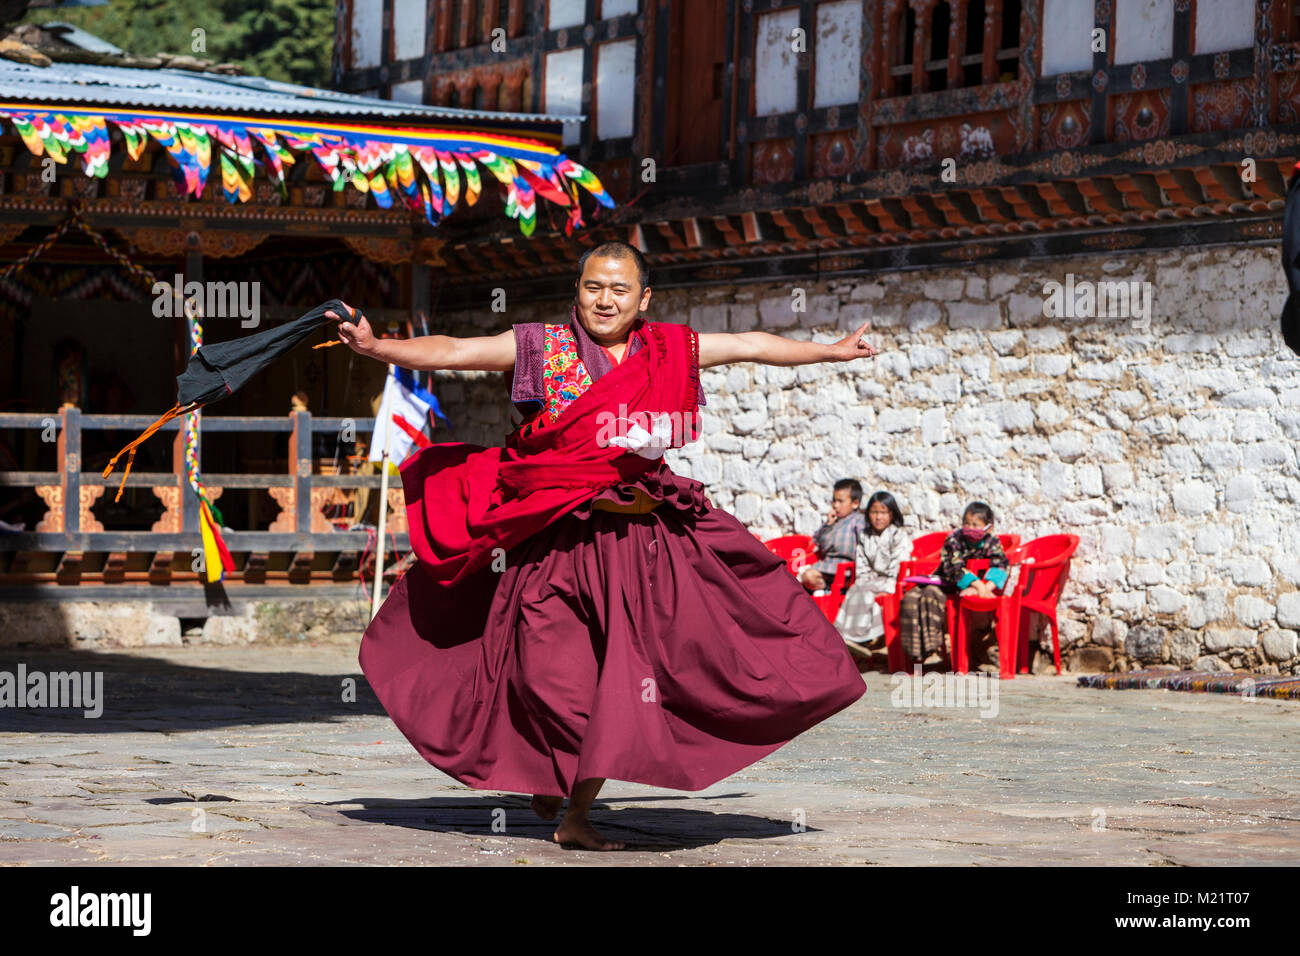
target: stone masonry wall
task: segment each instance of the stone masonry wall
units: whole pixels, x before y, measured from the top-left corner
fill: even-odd
[[[1062,654],[1081,670],[1125,669],[1152,662],[1300,673],[1300,487],[1295,444],[1300,435],[1300,362],[1282,344],[1276,318],[1287,293],[1276,247],[1249,247],[962,266],[805,284],[806,312],[792,310],[792,283],[741,285],[654,294],[649,316],[689,323],[699,332],[764,330],[803,340],[836,341],[870,318],[880,357],[843,364],[781,368],[746,363],[705,370],[704,438],[668,456],[673,469],[705,482],[713,501],[764,537],[814,531],[826,512],[834,480],[856,476],[868,494],[883,487],[896,495],[916,533],[953,528],[968,500],[984,499],[997,511],[999,530],[1028,537],[1068,531],[1082,538],[1061,605]],[[434,439],[499,444],[509,425],[510,411],[500,373],[439,373],[434,388],[457,428]],[[1124,318],[1047,318],[1044,283],[1081,281],[1150,281],[1153,299],[1149,328]],[[449,335],[489,334],[516,322],[564,320],[566,301],[451,314]]]

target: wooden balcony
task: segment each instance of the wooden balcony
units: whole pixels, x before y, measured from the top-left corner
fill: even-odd
[[[150,488],[165,508],[149,530],[107,531],[91,511],[103,494],[115,495],[126,462],[123,458],[110,476],[82,470],[82,433],[88,429],[141,431],[155,420],[148,415],[84,415],[74,407],[55,413],[0,414],[0,428],[45,430],[57,424],[57,472],[0,472],[0,487],[32,487],[49,508],[33,531],[0,534],[0,587],[10,594],[13,588],[90,584],[101,585],[203,583],[194,559],[203,552],[197,496],[186,487],[182,422],[174,419],[158,431],[173,433],[172,472],[130,472],[125,485]],[[282,510],[266,530],[222,530],[237,569],[222,582],[229,585],[347,583],[373,567],[374,531],[338,529],[324,511],[341,490],[380,487],[381,474],[313,474],[312,433],[336,433],[348,424],[359,434],[370,434],[374,418],[313,417],[308,411],[280,417],[202,417],[200,435],[212,432],[286,432],[292,450],[287,473],[201,473],[205,490],[213,503],[228,489],[265,489]],[[401,555],[410,550],[401,480],[389,479],[386,546]],[[370,552],[365,567],[360,567],[360,555]]]

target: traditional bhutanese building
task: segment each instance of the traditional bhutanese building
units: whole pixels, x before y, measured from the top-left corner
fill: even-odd
[[[495,218],[443,237],[441,271],[456,278],[439,299],[439,330],[476,335],[566,313],[578,252],[610,237],[636,243],[652,264],[652,316],[688,322],[701,332],[763,329],[830,342],[871,318],[881,355],[876,361],[786,369],[743,364],[707,371],[706,438],[669,459],[761,536],[814,531],[839,477],[895,493],[917,532],[954,527],[967,501],[988,500],[1003,531],[1030,537],[1063,531],[1081,538],[1059,612],[1066,663],[1093,670],[1157,663],[1295,671],[1300,620],[1300,470],[1300,363],[1283,345],[1276,324],[1285,291],[1277,250],[1283,197],[1300,145],[1300,4],[1254,0],[395,0],[342,3],[338,5],[335,85],[343,91],[444,107],[581,114],[560,145],[601,179],[617,203],[573,236],[550,224],[526,240]],[[500,442],[511,415],[499,375],[436,375],[452,417],[473,416],[468,441]],[[504,314],[490,307],[500,289],[510,303]]]
[[[253,601],[308,593],[303,624],[288,631],[353,629],[365,620],[345,598],[362,597],[357,575],[373,576],[379,473],[364,464],[386,368],[347,349],[300,347],[192,422],[174,423],[142,445],[129,477],[102,474],[110,458],[176,401],[176,378],[196,346],[251,334],[336,297],[362,308],[378,333],[404,336],[429,330],[455,277],[440,252],[452,232],[472,233],[487,219],[501,219],[522,240],[539,230],[581,231],[585,215],[612,202],[596,178],[564,156],[560,143],[573,115],[401,102],[271,81],[191,58],[136,57],[71,28],[23,26],[0,42],[0,479],[0,630],[17,640],[181,643],[181,621],[202,625],[205,639],[254,634]],[[388,568],[408,552],[399,482],[389,490]],[[436,423],[435,440],[455,440],[474,424],[452,390],[456,414]],[[211,532],[225,539],[219,583],[201,560]],[[190,317],[173,286],[202,282],[199,311]],[[333,337],[327,327],[309,341],[319,346]]]

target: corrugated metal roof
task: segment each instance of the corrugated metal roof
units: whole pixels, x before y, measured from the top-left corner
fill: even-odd
[[[564,123],[580,122],[585,116],[502,112],[402,103],[279,82],[260,77],[235,76],[170,69],[151,69],[57,62],[43,68],[0,58],[0,98],[68,105],[92,104],[215,111],[238,113],[264,113],[285,116],[351,116],[384,119],[441,119],[453,121],[545,122]]]
[[[122,49],[100,38],[81,29],[73,24],[60,21],[49,21],[41,25],[43,30],[52,34],[65,43],[93,52],[112,54],[123,54]]]

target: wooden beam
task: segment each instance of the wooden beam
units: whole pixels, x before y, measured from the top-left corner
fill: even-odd
[[[176,552],[168,550],[154,552],[151,558],[148,573],[148,580],[151,585],[167,585],[171,583],[172,577],[172,565],[175,559]]]
[[[946,224],[936,220],[923,205],[920,196],[914,195],[906,195],[898,198],[910,217],[913,228],[928,229],[936,229]]]
[[[56,571],[56,580],[61,585],[75,585],[80,584],[82,575],[84,557],[84,553],[80,551],[66,551],[60,558]]]
[[[1122,194],[1115,188],[1113,183],[1107,179],[1082,179],[1073,180],[1081,195],[1093,211],[1102,214],[1121,214],[1127,210]]]
[[[703,248],[704,244],[699,222],[695,217],[687,217],[683,222],[683,231],[686,245],[690,248],[695,249]]]
[[[722,237],[725,244],[730,247],[737,247],[746,244],[745,237],[730,216],[714,216],[711,221]]]
[[[686,243],[675,227],[675,223],[668,221],[660,221],[649,224],[665,241],[669,250],[673,252],[686,251]]]
[[[107,554],[102,574],[103,583],[119,583],[125,581],[125,565],[127,558],[127,553],[122,551],[114,551]]]
[[[1007,202],[992,188],[973,190],[969,196],[978,210],[984,222],[991,223],[1009,223],[1015,221],[1017,217],[1016,210]]]
[[[331,576],[334,581],[352,581],[356,576],[359,554],[354,551],[340,551],[332,567]]]
[[[1197,188],[1197,195],[1191,194],[1174,174],[1174,170],[1158,170],[1153,172],[1156,181],[1171,205],[1188,206],[1198,205],[1200,200],[1200,190]]]
[[[904,232],[908,227],[901,222],[886,207],[882,200],[875,199],[866,199],[863,203],[868,212],[880,225],[882,230],[886,232]]]
[[[870,235],[876,232],[874,225],[864,213],[857,210],[861,203],[843,202],[830,205],[844,224],[845,234],[850,236],[861,235]]]
[[[1249,184],[1251,189],[1256,195],[1266,199],[1286,199],[1287,179],[1293,164],[1287,163],[1283,171],[1276,162],[1262,160],[1257,163],[1256,176],[1256,182]]]
[[[1039,218],[1028,199],[1017,189],[1013,186],[996,187],[996,191],[1007,204],[1011,206],[1015,214],[1014,219],[1034,221]]]
[[[1082,210],[1074,209],[1053,183],[1036,183],[1032,186],[1053,215],[1063,218],[1072,218],[1080,214]]]
[[[315,555],[314,551],[294,551],[287,574],[290,583],[310,583],[311,577],[311,566],[314,561]]]
[[[829,221],[824,217],[819,209],[813,208],[804,208],[800,211],[812,227],[814,235],[819,238],[830,239],[841,237],[847,233],[842,221],[837,220]]]
[[[770,211],[770,216],[773,222],[782,229],[787,240],[794,241],[811,238],[813,230],[797,218],[794,210],[782,210],[778,209]]]
[[[1114,177],[1115,186],[1123,195],[1130,208],[1138,210],[1155,210],[1165,207],[1153,178],[1141,175],[1121,175]]]
[[[248,555],[241,576],[244,583],[260,584],[266,582],[266,565],[268,557],[268,552],[251,551]]]
[[[956,202],[954,194],[944,193],[936,193],[931,197],[937,209],[942,213],[949,224],[961,226],[974,226],[980,224],[981,220],[976,209],[965,211]]]

